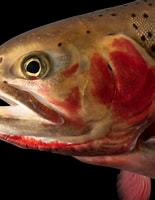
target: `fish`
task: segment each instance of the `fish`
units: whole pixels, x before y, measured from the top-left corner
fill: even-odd
[[[59,154],[71,156],[80,161],[90,164],[115,168],[120,170],[117,184],[118,194],[121,200],[149,200],[151,191],[151,179],[155,178],[155,89],[155,4],[154,0],[139,0],[130,3],[110,8],[95,11],[61,20],[27,31],[8,40],[0,46],[0,99],[7,104],[4,106],[0,106],[0,140],[4,141],[22,148],[26,148],[44,151],[48,151]]]

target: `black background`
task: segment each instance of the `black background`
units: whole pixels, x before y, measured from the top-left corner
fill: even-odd
[[[39,197],[44,200],[49,199],[62,199],[62,194],[64,199],[89,199],[91,198],[97,200],[101,199],[110,200],[118,200],[116,188],[117,175],[119,170],[104,167],[85,164],[76,160],[71,157],[38,151],[21,149],[4,142],[0,142],[0,199],[4,191],[5,198],[6,200],[8,195],[12,195],[12,199],[17,198],[24,199],[38,199]],[[120,0],[116,1],[112,0],[101,0],[85,1],[87,0],[79,1],[77,0],[73,1],[65,0],[62,2],[57,0],[53,1],[42,0],[41,2],[37,1],[21,1],[17,3],[13,1],[0,4],[1,9],[0,16],[0,42],[1,44],[7,40],[23,32],[39,26],[65,18],[95,10],[130,2],[129,0]],[[152,192],[151,199],[155,198],[155,193]],[[154,184],[151,188],[155,188]]]

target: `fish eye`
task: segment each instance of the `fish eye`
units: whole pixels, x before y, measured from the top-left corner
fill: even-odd
[[[37,79],[42,78],[46,76],[48,71],[49,71],[49,63],[47,58],[45,57],[47,56],[35,55],[30,55],[23,59],[23,60],[21,64],[21,69],[24,76],[25,77],[28,79]]]
[[[25,64],[25,70],[28,75],[30,75],[35,76],[33,75],[38,76],[40,74],[41,68],[41,64],[39,60],[35,58],[31,59],[29,59]]]

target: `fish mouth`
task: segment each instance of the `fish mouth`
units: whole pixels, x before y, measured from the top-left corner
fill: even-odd
[[[32,95],[28,92],[23,90],[21,90],[10,85],[6,82],[2,82],[0,86],[0,96],[1,102],[6,106],[0,106],[0,118],[2,117],[8,119],[6,118],[19,119],[26,119],[33,118],[38,119],[45,123],[49,123],[55,125],[60,125],[64,122],[63,118],[59,113],[45,105],[38,100]]]
[[[29,92],[13,86],[8,83],[9,82],[3,81],[5,82],[0,83],[0,99],[1,103],[0,110],[0,138],[5,141],[12,143],[17,144],[17,146],[29,146],[30,148],[34,148],[34,145],[29,145],[31,140],[35,141],[35,149],[41,140],[45,147],[49,147],[49,143],[54,145],[56,143],[62,143],[66,145],[75,143],[75,139],[77,143],[83,142],[83,137],[85,134],[86,138],[84,140],[88,140],[90,128],[83,126],[76,126],[71,123],[67,123],[65,116],[58,111],[54,106],[50,105],[38,95],[33,94]]]
[[[107,138],[102,135],[98,136],[91,134],[92,130],[92,127],[86,125],[79,127],[66,123],[64,117],[58,112],[52,108],[39,101],[35,96],[28,92],[20,89],[8,84],[7,82],[0,83],[0,99],[4,106],[0,106],[0,139],[20,147],[34,149],[45,150],[63,154],[72,155],[87,155],[85,156],[120,154],[131,150],[133,138],[131,137],[127,137],[121,140],[113,141],[110,145]]]

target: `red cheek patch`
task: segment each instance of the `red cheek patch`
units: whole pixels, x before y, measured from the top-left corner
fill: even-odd
[[[92,90],[92,94],[99,102],[100,103],[104,104],[109,103],[111,102],[114,96],[115,88],[113,75],[103,57],[97,54],[92,57],[90,71],[90,75],[93,85]]]
[[[78,111],[78,108],[79,110],[81,106],[79,105],[81,105],[80,100],[80,93],[78,87],[73,87],[75,88],[72,88],[68,96],[63,102],[59,103],[59,105],[63,106],[65,109],[73,113],[77,111]]]
[[[66,69],[66,70],[61,73],[67,78],[74,74],[77,70],[79,66],[80,65],[76,64],[72,66],[71,67]]]
[[[112,50],[113,50],[110,54],[110,58],[113,64],[114,72],[116,78],[117,86],[117,90],[115,100],[113,104],[114,108],[114,109],[117,113],[118,114],[126,118],[130,117],[134,115],[142,112],[146,110],[146,108],[150,105],[155,87],[155,78],[149,66],[131,41],[126,39],[127,38],[118,38],[113,41],[112,46]]]
[[[61,107],[67,111],[67,113],[69,113],[73,115],[77,115],[78,117],[78,112],[81,107],[81,103],[80,92],[78,87],[73,87],[75,88],[71,88],[69,93],[67,97],[62,101],[58,101],[54,100],[53,103],[58,106]]]

